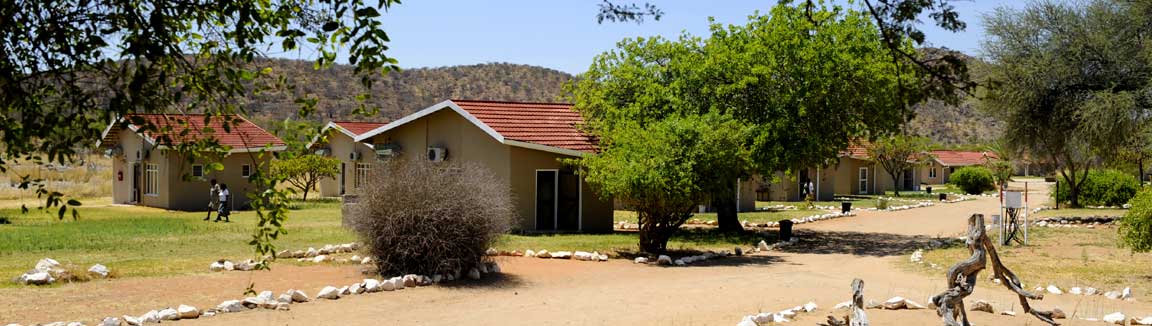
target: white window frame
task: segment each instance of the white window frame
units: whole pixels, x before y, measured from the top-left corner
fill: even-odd
[[[144,180],[144,195],[151,196],[159,196],[159,164],[153,163],[145,163]]]
[[[241,167],[241,176],[244,178],[249,178],[251,175],[251,165],[247,164],[243,164]]]
[[[372,167],[372,163],[361,163],[357,162],[355,166],[354,183],[354,189],[358,189],[367,183],[367,176],[370,171]]]
[[[539,200],[538,195],[539,179],[539,172],[544,171],[549,171],[554,172],[553,209],[554,207],[553,218],[553,228],[549,231],[554,231],[558,230],[558,203],[559,169],[534,169],[533,205],[534,207],[532,216],[533,222],[533,231],[541,231],[538,226],[538,204]]]
[[[929,171],[929,178],[930,178],[934,179],[937,178],[937,168],[935,167],[931,167]]]
[[[858,188],[859,186],[858,193],[861,194],[868,194],[868,183],[870,178],[868,174],[870,169],[867,167],[860,167],[858,171]]]
[[[195,178],[202,178],[205,176],[204,165],[202,164],[195,164],[191,165],[191,176]],[[196,173],[199,168],[199,174]]]

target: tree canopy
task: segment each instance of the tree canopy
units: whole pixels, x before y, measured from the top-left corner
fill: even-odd
[[[1079,206],[1077,193],[1087,177],[1087,170],[1113,154],[1138,131],[1137,127],[1147,121],[1152,105],[1152,65],[1149,60],[1150,51],[1147,7],[1136,2],[1096,0],[1083,3],[1071,4],[1046,1],[1032,3],[1022,10],[1000,9],[985,19],[989,39],[982,45],[991,65],[987,78],[983,104],[987,110],[1002,117],[1006,124],[1005,137],[1016,149],[1044,157],[1056,166],[1071,194],[1072,206]]]
[[[338,159],[316,155],[302,155],[294,158],[278,160],[273,163],[272,175],[281,178],[302,192],[303,198],[301,199],[306,201],[310,191],[315,188],[322,179],[336,177],[340,172],[340,167],[341,163]]]
[[[919,166],[931,159],[932,155],[928,152],[931,143],[927,138],[901,135],[887,135],[879,138],[867,144],[866,149],[868,154],[872,161],[879,165],[888,173],[892,180],[894,194],[898,197],[904,172]]]

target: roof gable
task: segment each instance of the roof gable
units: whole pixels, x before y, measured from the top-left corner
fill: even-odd
[[[118,119],[109,125],[105,131],[99,146],[106,146],[117,141],[116,137],[122,126],[126,125],[127,129],[137,134],[150,143],[163,146],[206,140],[214,140],[222,145],[231,147],[234,152],[258,150],[267,146],[271,146],[273,151],[286,150],[286,144],[279,138],[243,117],[238,115],[232,116],[208,116],[201,114],[132,114]],[[159,130],[141,131],[142,127],[132,123],[141,119]],[[229,130],[225,130],[224,123],[233,117],[238,119],[231,124]]]
[[[452,110],[503,144],[573,156],[579,156],[597,152],[598,143],[594,137],[585,134],[577,128],[583,121],[578,112],[574,111],[570,104],[453,100],[447,100],[355,137],[355,141],[362,141],[441,110]]]
[[[333,121],[329,126],[335,126],[340,128],[351,137],[355,138],[355,137],[387,124],[386,122],[368,122],[346,121]]]

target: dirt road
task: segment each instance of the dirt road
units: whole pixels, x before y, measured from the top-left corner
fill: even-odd
[[[668,268],[633,264],[622,260],[600,263],[523,258],[502,258],[503,275],[484,284],[433,286],[294,305],[289,312],[249,311],[178,323],[182,325],[725,325],[734,325],[745,315],[763,311],[777,311],[813,301],[821,307],[815,313],[798,316],[796,325],[813,325],[830,314],[843,315],[831,307],[849,299],[849,284],[853,278],[865,279],[865,299],[881,301],[893,296],[903,296],[925,304],[929,296],[942,291],[943,275],[924,275],[899,267],[910,251],[925,240],[937,236],[954,236],[965,229],[965,218],[974,211],[990,215],[998,208],[995,198],[982,198],[972,201],[897,212],[868,212],[855,217],[799,226],[802,243],[783,251],[713,261],[699,266]],[[9,321],[5,313],[47,321],[43,314],[65,316],[84,311],[86,316],[134,311],[138,314],[158,306],[191,303],[208,307],[220,301],[238,296],[236,284],[248,282],[244,272],[233,275],[114,281],[107,288],[80,286],[22,293],[26,298],[0,297],[0,321]],[[295,284],[313,296],[323,285],[346,285],[360,278],[354,267],[325,267],[291,268],[285,266],[259,276],[255,284]],[[1071,315],[1091,306],[1097,311],[1122,311],[1131,315],[1152,315],[1152,305],[1141,302],[1123,302],[1066,295],[1049,297],[1036,305],[1043,309],[1059,306]],[[941,325],[933,311],[867,311],[874,325]],[[997,310],[1021,310],[1008,290],[980,285],[970,299],[992,300]],[[973,312],[971,319],[977,325],[1041,325],[1037,319],[1024,315],[1013,317]],[[40,307],[41,303],[58,302],[73,295],[86,295],[72,302],[80,308]],[[1064,325],[1103,325],[1099,322],[1067,319]],[[202,293],[186,302],[184,291]],[[39,309],[31,314],[23,309]]]

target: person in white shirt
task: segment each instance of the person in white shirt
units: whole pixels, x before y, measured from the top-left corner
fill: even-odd
[[[231,199],[230,192],[226,184],[220,184],[220,190],[218,196],[219,200],[218,205],[218,215],[215,221],[217,222],[220,221],[220,218],[224,218],[224,222],[230,222],[229,218],[231,209],[230,201]]]

